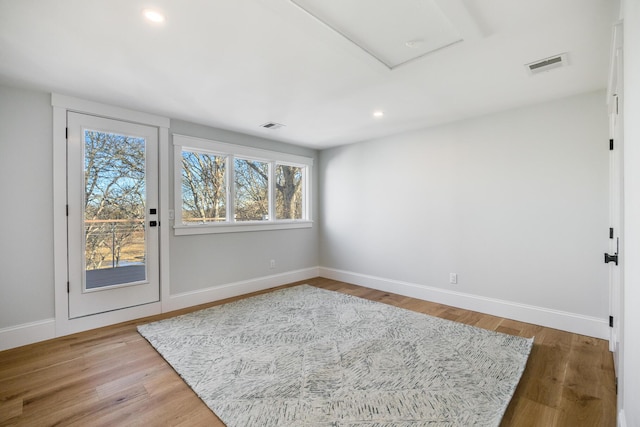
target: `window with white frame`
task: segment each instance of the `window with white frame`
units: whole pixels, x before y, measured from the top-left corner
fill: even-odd
[[[175,165],[175,222],[174,227],[176,235],[311,227],[310,206],[310,170],[314,159],[296,155],[265,150],[174,134],[173,138]]]

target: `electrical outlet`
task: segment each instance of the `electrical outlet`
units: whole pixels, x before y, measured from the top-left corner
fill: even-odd
[[[450,273],[449,280],[450,284],[457,284],[458,279],[457,274],[458,273]]]
[[[275,260],[271,259],[269,263],[269,267],[270,269],[274,269],[276,267],[276,263]]]

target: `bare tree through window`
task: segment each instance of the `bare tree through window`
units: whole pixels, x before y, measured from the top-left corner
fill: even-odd
[[[234,165],[235,189],[235,217],[236,221],[260,221],[269,219],[269,163],[253,160],[235,159]]]
[[[145,197],[145,139],[141,138],[97,131],[87,130],[84,134],[84,172],[85,192],[84,196],[85,250],[86,270],[118,267],[123,263],[144,263],[145,254],[144,241]]]
[[[204,223],[226,221],[226,170],[227,158],[223,156],[187,151],[182,151],[182,192],[183,196],[182,217],[183,223]]]
[[[301,220],[305,218],[305,194],[304,189],[307,166],[289,165],[274,161],[235,157],[231,154],[219,154],[209,153],[205,150],[182,148],[180,161],[181,171],[181,225],[198,224],[205,224],[286,220]],[[229,219],[230,211],[234,215]]]
[[[303,172],[301,167],[281,165],[279,163],[276,168],[276,219],[301,219],[303,214],[302,209],[303,205],[302,194]]]

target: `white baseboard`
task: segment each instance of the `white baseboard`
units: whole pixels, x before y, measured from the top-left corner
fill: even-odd
[[[447,290],[439,288],[404,282],[346,271],[321,267],[319,276],[384,291],[488,314],[593,337],[608,340],[610,332],[607,321],[603,319],[546,308]]]
[[[167,312],[202,304],[246,294],[267,289],[289,283],[310,279],[319,276],[319,267],[313,267],[304,269],[237,282],[231,283],[179,294],[171,295],[167,298],[163,299],[163,312]]]
[[[623,409],[619,411],[618,416],[618,422],[617,426],[620,427],[627,427],[626,419],[625,417],[625,413],[624,409]]]
[[[0,351],[54,338],[55,336],[55,319],[44,319],[46,320],[37,321],[0,329]]]
[[[319,276],[319,267],[314,267],[238,282],[226,284],[209,288],[165,297],[161,303],[155,303],[78,319],[56,321],[56,319],[48,319],[4,328],[0,330],[0,351],[9,349],[70,334],[148,316],[162,312],[167,312],[271,288],[285,284],[310,279]]]
[[[173,295],[164,298],[162,304],[162,312],[167,312],[275,287],[283,284],[305,280],[320,276],[380,290],[507,318],[603,339],[609,339],[609,324],[603,319],[545,308],[446,290],[438,288],[323,267],[313,267],[264,277],[231,283],[190,292]],[[39,321],[0,329],[0,351],[41,341],[76,332],[77,330],[56,331],[56,319],[46,319]],[[105,325],[85,325],[80,330],[84,330]],[[104,324],[116,323],[124,319],[109,319]],[[620,413],[619,420],[624,423],[624,413]],[[620,427],[625,426],[619,422]]]

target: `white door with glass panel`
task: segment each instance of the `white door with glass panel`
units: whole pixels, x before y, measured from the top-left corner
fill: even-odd
[[[68,263],[69,318],[77,318],[159,301],[158,202],[158,128],[70,112],[67,117],[68,135],[67,143]]]

